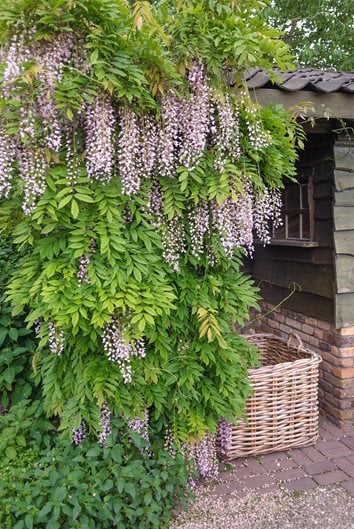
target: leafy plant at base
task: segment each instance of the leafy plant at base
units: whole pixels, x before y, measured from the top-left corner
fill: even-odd
[[[177,500],[184,501],[184,492],[187,482],[187,473],[184,458],[180,455],[172,457],[158,445],[154,447],[154,456],[142,455],[141,450],[145,445],[143,440],[136,434],[127,431],[121,421],[115,421],[114,430],[103,449],[93,442],[85,441],[76,448],[67,441],[57,442],[53,448],[42,451],[34,449],[24,449],[17,460],[9,464],[6,460],[0,463],[0,524],[3,529],[30,529],[34,528],[71,529],[108,529],[119,528],[132,529],[138,528],[147,529],[168,527],[171,508]]]
[[[241,323],[258,301],[253,282],[240,272],[244,251],[253,252],[253,227],[265,244],[269,238],[269,222],[279,217],[279,192],[284,177],[293,178],[297,142],[302,139],[295,121],[280,107],[262,109],[252,102],[241,79],[243,69],[257,64],[268,68],[289,65],[288,49],[257,15],[258,1],[243,2],[240,6],[215,1],[136,3],[133,9],[124,1],[90,0],[83,4],[66,0],[5,0],[1,21],[0,192],[4,200],[0,209],[1,228],[23,252],[7,291],[15,316],[26,308],[28,327],[40,324],[38,345],[32,363],[42,383],[45,413],[60,416],[60,428],[69,432],[85,424],[92,435],[100,432],[100,410],[106,402],[113,416],[138,417],[149,407],[151,422],[163,433],[169,425],[177,441],[184,442],[214,431],[221,416],[230,421],[240,416],[250,391],[246,370],[257,361],[255,352],[234,330],[235,322]]]

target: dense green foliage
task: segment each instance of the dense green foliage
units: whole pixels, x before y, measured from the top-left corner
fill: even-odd
[[[284,32],[284,40],[290,45],[291,49],[300,65],[314,68],[333,69],[348,71],[354,71],[354,56],[352,46],[354,31],[354,4],[352,0],[309,0],[302,2],[300,8],[299,3],[291,0],[272,0],[264,13],[272,26]]]
[[[168,424],[179,441],[202,436],[206,430],[214,431],[221,416],[231,421],[240,416],[250,391],[246,370],[257,361],[254,351],[234,330],[235,323],[242,323],[258,299],[252,281],[240,272],[244,250],[240,247],[228,256],[216,233],[208,234],[206,244],[214,260],[208,260],[207,250],[197,258],[193,253],[187,214],[202,201],[220,208],[227,200],[238,202],[246,179],[258,194],[280,187],[284,177],[293,178],[298,128],[281,107],[262,109],[252,104],[238,77],[244,68],[255,65],[266,67],[289,65],[288,49],[257,15],[258,1],[241,2],[240,6],[224,1],[205,0],[181,2],[136,2],[132,8],[122,0],[89,0],[81,3],[71,0],[4,0],[1,11],[0,34],[4,44],[20,33],[29,47],[34,41],[44,48],[61,34],[70,33],[78,40],[85,68],[65,65],[46,101],[52,97],[59,122],[72,132],[77,173],[75,181],[71,180],[67,146],[63,143],[58,151],[43,146],[45,135],[42,122],[34,117],[33,126],[24,125],[24,119],[43,96],[43,71],[31,57],[21,63],[20,75],[3,85],[6,94],[0,99],[1,125],[8,137],[17,139],[20,152],[45,158],[45,190],[34,203],[22,203],[27,181],[18,177],[22,160],[15,162],[11,193],[0,209],[0,230],[11,235],[19,249],[18,264],[8,289],[14,317],[26,309],[29,328],[40,322],[39,345],[32,359],[43,389],[45,413],[60,416],[62,428],[69,432],[84,422],[92,435],[100,429],[100,408],[105,401],[114,416],[137,417],[148,407],[152,423],[164,432]],[[90,178],[85,163],[88,156],[82,113],[104,93],[115,109],[132,109],[141,117],[149,110],[157,121],[161,120],[161,100],[172,88],[178,96],[191,97],[185,74],[193,69],[193,60],[202,62],[216,104],[230,100],[240,113],[242,155],[236,160],[227,154],[223,171],[215,170],[218,148],[206,148],[195,168],[188,170],[181,164],[173,178],[159,175],[163,204],[159,225],[147,205],[154,180],[145,177],[137,193],[125,193],[118,173],[108,181]],[[146,358],[131,358],[132,382],[124,385],[120,366],[111,362],[103,350],[102,335],[114,316],[125,322],[125,341],[145,340]],[[186,251],[180,256],[178,273],[164,260],[164,234],[178,218],[186,232]],[[247,119],[256,114],[265,138],[272,137],[263,148],[255,148],[247,129]],[[48,347],[51,325],[66,337],[63,354],[53,354]],[[78,262],[90,253],[86,282],[78,282]],[[226,81],[231,71],[238,89],[233,91]],[[0,71],[5,80],[9,70],[4,63]],[[90,254],[91,241],[95,242],[95,251]]]
[[[2,460],[0,464],[0,525],[2,529],[111,529],[115,528],[136,529],[160,529],[167,527],[171,509],[175,501],[179,500],[187,482],[187,477],[184,459],[179,455],[172,457],[157,446],[152,448],[157,452],[153,458],[141,453],[145,445],[138,435],[127,431],[121,421],[115,421],[115,427],[103,450],[95,443],[86,441],[76,448],[67,441],[57,442],[54,447],[45,449],[33,448],[23,449],[16,459],[10,462]]]

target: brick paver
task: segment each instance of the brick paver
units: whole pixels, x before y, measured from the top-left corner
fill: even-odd
[[[228,470],[223,470],[219,477],[218,484],[214,486],[213,493],[226,499],[237,496],[241,497],[248,493],[262,494],[281,486],[291,491],[302,491],[325,485],[340,484],[354,497],[354,426],[342,430],[333,424],[325,421],[321,426],[319,433],[319,439],[316,445],[276,452],[255,457],[239,458],[231,462],[231,468],[228,464]]]

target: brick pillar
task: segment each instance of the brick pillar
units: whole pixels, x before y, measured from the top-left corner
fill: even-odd
[[[244,334],[251,331],[270,333],[286,339],[290,332],[295,332],[301,339],[304,346],[319,354],[323,358],[320,367],[319,398],[321,412],[329,419],[341,428],[354,424],[354,326],[340,329],[336,329],[331,323],[313,318],[307,317],[302,314],[283,308],[277,308],[266,302],[262,302],[261,315],[253,315],[251,325],[245,327]]]

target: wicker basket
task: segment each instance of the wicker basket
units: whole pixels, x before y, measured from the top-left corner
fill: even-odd
[[[261,367],[253,368],[248,371],[253,389],[253,396],[248,399],[246,409],[246,421],[239,422],[236,426],[231,426],[231,442],[224,454],[227,459],[282,450],[316,443],[318,435],[318,383],[320,356],[304,348],[299,337],[295,335],[299,343],[296,347],[292,342],[290,334],[287,341],[270,334],[259,334],[246,337],[248,341],[255,345],[261,354]]]

